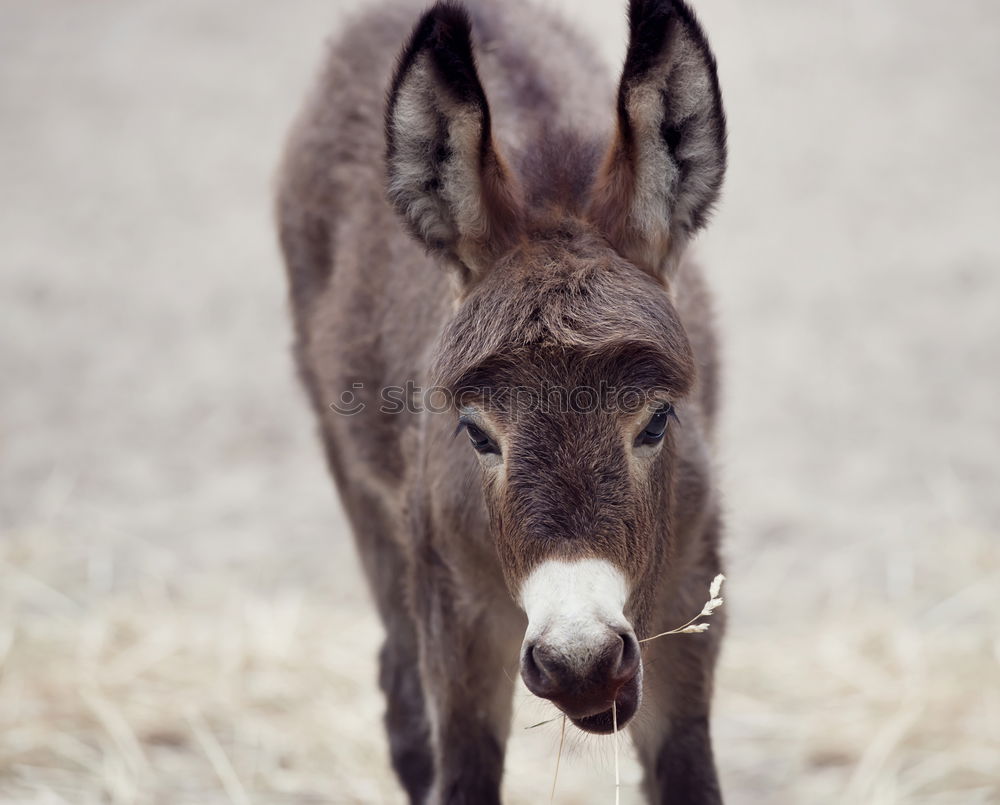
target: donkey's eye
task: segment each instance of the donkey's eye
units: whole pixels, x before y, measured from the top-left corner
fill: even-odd
[[[663,403],[653,414],[643,431],[638,435],[635,441],[635,446],[648,445],[652,445],[661,441],[665,433],[670,418],[675,415],[674,410],[672,405],[668,403]]]
[[[459,420],[459,429],[465,429],[472,445],[475,450],[482,454],[499,454],[499,449],[495,442],[480,428],[470,420],[463,418]]]

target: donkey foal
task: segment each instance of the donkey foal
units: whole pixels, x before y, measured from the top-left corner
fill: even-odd
[[[380,659],[392,761],[412,803],[497,803],[511,712],[512,682],[505,669],[518,660],[527,689],[555,703],[580,729],[603,734],[629,722],[653,803],[720,803],[709,734],[712,677],[721,631],[639,644],[638,639],[687,621],[719,569],[719,509],[709,460],[716,401],[715,347],[707,295],[698,269],[682,258],[719,194],[726,163],[725,122],[713,55],[692,10],[681,0],[632,0],[628,8],[630,40],[616,99],[590,49],[558,20],[520,0],[497,0],[471,8],[440,2],[417,19],[408,2],[372,10],[349,25],[331,48],[323,73],[289,137],[276,206],[295,322],[297,363],[320,423],[322,439],[387,636]],[[446,391],[448,406],[386,405],[385,389],[412,382]],[[338,406],[350,389],[357,392],[352,416]]]

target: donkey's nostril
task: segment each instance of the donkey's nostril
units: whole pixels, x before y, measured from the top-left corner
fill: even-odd
[[[629,681],[637,674],[640,664],[640,652],[638,642],[632,631],[618,633],[621,641],[620,655],[617,664],[613,667],[612,676],[615,682],[624,683]]]
[[[544,651],[539,649],[538,644],[533,643],[526,647],[522,661],[522,677],[529,690],[536,695],[545,698],[552,696],[558,690],[559,685],[554,673],[557,669],[546,666],[546,656]]]

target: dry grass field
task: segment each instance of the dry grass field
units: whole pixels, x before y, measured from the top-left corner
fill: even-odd
[[[373,663],[380,637],[291,367],[283,281],[270,220],[270,187],[283,133],[319,60],[322,41],[357,1],[0,0],[0,802],[33,804],[400,803],[387,764]],[[840,2],[695,0],[717,51],[731,124],[731,169],[722,207],[699,248],[717,292],[727,353],[721,465],[727,497],[730,631],[720,668],[713,729],[728,802],[738,805],[1000,803],[1000,109],[1000,6],[987,0],[844,0]],[[507,767],[508,802],[548,802],[559,724],[525,729],[551,712],[521,689]],[[611,804],[614,794],[611,741],[579,735],[568,739],[554,801]],[[560,0],[616,70],[625,46],[619,0]],[[624,762],[622,802],[638,803],[638,769]]]

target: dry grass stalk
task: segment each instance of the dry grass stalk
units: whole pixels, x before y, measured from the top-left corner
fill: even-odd
[[[620,778],[619,755],[619,735],[617,719],[617,711],[616,704],[613,700],[612,706],[613,726],[614,754],[615,790],[615,805],[620,805]]]
[[[187,721],[193,733],[216,773],[226,793],[233,805],[250,805],[250,800],[239,776],[218,740],[202,716],[195,711],[191,711],[187,716]]]
[[[563,750],[565,737],[566,718],[565,713],[562,717],[560,733],[560,738],[555,770],[550,797],[550,805],[554,802],[555,792],[559,771],[561,758]]]
[[[645,638],[638,642],[643,643],[668,635],[702,633],[708,630],[709,623],[695,623],[699,618],[711,616],[715,610],[723,604],[723,600],[719,595],[725,578],[724,574],[719,574],[713,580],[710,586],[710,595],[702,610],[694,617],[680,627]]]

